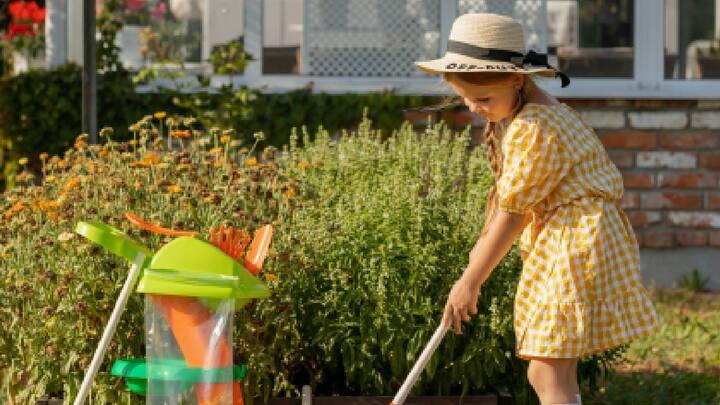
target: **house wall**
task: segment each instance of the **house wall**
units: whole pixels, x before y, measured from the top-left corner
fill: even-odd
[[[708,285],[711,289],[720,290],[720,101],[666,100],[594,100],[568,99],[563,101],[580,112],[585,120],[595,129],[613,161],[622,172],[625,184],[625,193],[622,204],[635,230],[641,250],[644,277],[646,282],[669,287],[696,268],[702,275],[711,279]],[[460,128],[471,124],[474,142],[481,142],[482,121],[467,110],[432,115],[432,120],[445,119]],[[407,113],[407,118],[418,125],[425,125],[428,113]]]

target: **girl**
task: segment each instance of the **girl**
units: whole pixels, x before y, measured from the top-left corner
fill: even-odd
[[[488,197],[485,224],[478,240],[471,252],[467,268],[451,289],[442,322],[450,323],[459,334],[462,322],[477,313],[477,300],[482,284],[519,236],[523,268],[515,298],[514,317],[517,356],[529,360],[528,378],[543,404],[581,404],[576,374],[578,358],[606,350],[652,333],[657,327],[656,313],[640,281],[638,248],[633,230],[620,205],[623,189],[622,177],[591,128],[584,123],[576,112],[535,85],[531,74],[560,77],[564,88],[569,82],[567,76],[548,64],[545,55],[525,53],[522,26],[512,18],[491,14],[466,14],[457,18],[452,27],[445,57],[415,64],[428,73],[441,74],[472,112],[480,114],[486,119],[485,139],[489,160],[498,180]]]

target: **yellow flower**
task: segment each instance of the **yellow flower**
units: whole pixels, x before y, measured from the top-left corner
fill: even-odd
[[[164,119],[167,115],[167,113],[163,111],[158,111],[160,112],[156,112],[154,115],[155,118],[160,120]]]
[[[246,159],[245,162],[247,165],[252,166],[257,165],[257,159],[253,157],[253,158]]]
[[[170,165],[168,163],[164,162],[162,163],[158,163],[156,167],[160,169],[167,169]]]
[[[182,163],[180,164],[179,164],[175,167],[177,171],[179,171],[188,170],[192,168],[192,165],[188,163]]]
[[[29,161],[28,158],[23,157],[18,160],[18,163],[21,165],[26,165],[28,162]]]
[[[302,161],[298,163],[297,166],[302,169],[307,169],[311,167],[311,164],[305,161]]]
[[[74,233],[70,232],[61,232],[63,233],[59,234],[57,240],[62,242],[66,242],[70,240],[75,237]]]
[[[220,147],[214,147],[207,152],[210,154],[218,154],[224,150]]]
[[[230,139],[230,136],[226,135],[222,135],[219,140],[223,144],[227,143]]]
[[[40,160],[45,161],[48,157],[49,156],[48,153],[44,152],[42,154],[41,152],[39,156]]]
[[[167,186],[167,191],[171,193],[178,193],[181,191],[181,187],[177,185],[172,184],[172,185]]]
[[[265,275],[265,279],[269,281],[275,281],[279,280],[279,277],[276,275],[271,273],[267,273],[266,271]]]
[[[54,183],[56,181],[56,177],[54,175],[50,175],[45,178],[46,183]]]

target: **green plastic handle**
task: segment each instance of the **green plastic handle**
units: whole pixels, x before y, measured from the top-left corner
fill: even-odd
[[[80,222],[76,225],[75,232],[81,235],[89,240],[102,246],[107,250],[120,257],[124,258],[130,262],[133,262],[138,253],[142,252],[145,256],[144,268],[148,265],[153,257],[152,251],[148,248],[136,242],[120,230],[99,222],[91,221],[89,222]]]

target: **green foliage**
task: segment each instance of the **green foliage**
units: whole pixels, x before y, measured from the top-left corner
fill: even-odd
[[[404,109],[429,104],[433,98],[417,96],[400,96],[388,91],[379,93],[334,95],[313,93],[310,88],[275,94],[263,94],[256,90],[245,88],[235,90],[228,86],[224,86],[215,93],[208,92],[175,96],[174,103],[194,115],[207,129],[214,126],[223,127],[231,127],[247,135],[262,131],[268,135],[268,144],[278,147],[287,144],[292,128],[305,126],[311,133],[322,127],[334,134],[342,129],[356,126],[360,122],[364,109],[376,126],[387,133],[400,126],[404,118],[402,113]]]
[[[8,180],[12,181],[13,166],[20,157],[30,158],[32,168],[39,169],[38,153],[59,154],[71,145],[73,140],[81,130],[82,90],[82,73],[79,66],[72,64],[66,64],[52,70],[32,70],[17,76],[0,78],[0,143],[5,145],[4,160],[0,160]],[[135,92],[128,73],[122,70],[99,75],[97,80],[98,120],[98,127],[114,126],[117,140],[129,138],[128,124],[143,116],[145,112],[161,108],[170,112],[174,110],[170,96],[163,94],[139,94]]]
[[[710,278],[708,277],[703,278],[697,269],[693,269],[693,271],[688,275],[683,275],[679,278],[677,283],[679,287],[687,290],[693,292],[700,292],[707,291],[707,285],[709,282]]]
[[[227,43],[215,46],[212,51],[210,57],[210,61],[212,65],[214,73],[231,75],[243,73],[248,62],[254,58],[244,50],[244,43],[238,40],[234,40]]]
[[[122,22],[118,17],[119,12],[124,5],[122,0],[105,0],[102,9],[97,17],[96,23],[97,29],[100,34],[97,44],[97,70],[101,72],[116,71],[124,69],[119,58],[120,50],[115,41],[117,34],[122,27]]]

